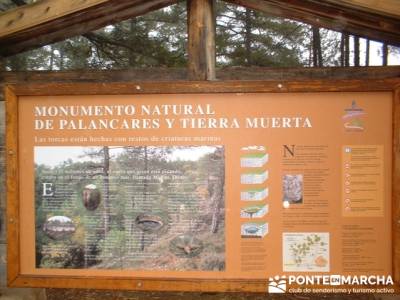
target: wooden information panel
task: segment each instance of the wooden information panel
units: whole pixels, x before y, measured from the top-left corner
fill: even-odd
[[[99,288],[153,290],[289,292],[308,285],[315,292],[347,292],[339,287],[372,289],[381,294],[396,290],[398,277],[398,192],[399,173],[398,140],[398,94],[395,80],[387,80],[372,86],[365,82],[312,82],[294,83],[254,82],[179,82],[171,83],[40,85],[6,87],[8,167],[8,281],[11,286]]]

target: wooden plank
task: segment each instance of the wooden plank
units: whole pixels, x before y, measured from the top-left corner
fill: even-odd
[[[90,290],[68,289],[47,289],[46,292],[47,300],[57,300],[61,299],[66,300],[86,300],[90,299],[103,300],[158,300],[162,299],[171,300],[183,300],[181,299],[190,300],[267,300],[278,299],[273,296],[268,296],[265,294],[243,293],[210,293],[168,292],[139,292],[127,291],[123,292],[117,291],[102,291]],[[317,297],[307,296],[307,300],[319,300],[321,296]],[[289,299],[294,300],[294,298],[286,298]]]
[[[400,17],[400,6],[398,0],[383,0],[385,1],[379,0],[326,0],[335,4],[345,5],[351,7],[368,11],[373,13],[377,13],[385,15],[390,16]]]
[[[29,82],[33,83],[58,82],[110,82],[149,81],[179,81],[188,79],[187,70],[183,68],[148,68],[144,69],[120,70],[109,70],[105,71],[97,70],[67,71],[41,71],[19,72],[0,72],[0,83],[22,83]],[[253,67],[233,67],[217,69],[217,78],[221,80],[297,80],[324,79],[379,79],[400,77],[400,66],[389,66],[387,67],[358,67],[344,68],[340,67],[324,68],[275,68]],[[0,92],[0,101],[2,96]]]
[[[215,63],[216,59],[215,54],[215,25],[214,0],[188,0],[188,63],[189,79],[196,80],[214,80],[216,75],[215,72]]]
[[[320,294],[291,294],[287,293],[283,295],[267,294],[266,292],[257,294],[253,293],[199,293],[181,292],[177,293],[167,292],[139,292],[127,291],[123,292],[117,291],[103,291],[71,289],[46,289],[47,300],[57,300],[61,299],[66,300],[86,300],[90,299],[103,300],[156,300],[164,299],[173,300],[250,300],[310,300],[331,299],[354,300],[370,300],[379,299],[386,300],[396,299],[395,296],[389,295],[383,295],[377,298],[376,298],[371,294],[353,294],[349,295],[341,294],[329,295],[318,293]]]
[[[7,173],[6,177],[7,193],[7,265],[7,281],[9,285],[15,281],[20,272],[19,229],[19,194],[18,171],[19,167],[18,162],[18,117],[17,98],[13,88],[9,86],[5,86],[6,108],[6,139]]]
[[[44,0],[40,2],[18,8],[0,15],[0,56],[7,56],[38,47],[49,44],[98,29],[107,25],[141,15],[176,3],[180,0],[74,0],[73,2],[60,0]]]
[[[144,69],[118,70],[91,70],[69,71],[38,71],[16,72],[0,72],[0,83],[3,82],[13,83],[29,81],[38,82],[72,82],[76,81],[91,82],[110,82],[115,81],[124,82],[133,80],[154,81],[165,81],[182,80],[187,79],[187,69],[183,68],[146,68]],[[400,66],[398,70],[400,75]]]
[[[314,0],[223,0],[230,3],[240,5],[251,9],[258,10],[270,15],[284,18],[288,18],[309,24],[370,39],[385,42],[392,45],[400,46],[400,18],[392,18],[367,12],[362,10],[350,8],[346,6]]]
[[[28,276],[20,275],[12,283],[11,287],[44,287],[61,288],[72,287],[76,288],[107,289],[144,291],[164,291],[177,292],[181,291],[194,292],[208,291],[217,292],[266,292],[267,280],[226,280],[204,279],[160,279],[132,278],[98,277],[46,276]]]
[[[393,190],[392,201],[392,216],[393,224],[392,228],[393,230],[392,234],[393,248],[393,276],[395,281],[400,285],[400,86],[397,86],[394,92],[393,111],[393,173],[392,186]]]
[[[48,0],[44,0],[32,4],[23,6],[12,10],[6,13],[0,14],[0,28],[3,28],[0,32],[0,37],[3,37],[44,23],[53,21],[55,19],[61,18],[97,5],[104,4],[110,0],[88,0],[84,1],[74,0],[70,1]]]
[[[370,91],[392,91],[395,84],[399,82],[399,78],[384,79],[342,80],[283,81],[196,81],[150,82],[135,82],[104,84],[102,83],[57,83],[19,84],[15,85],[16,93],[19,96],[71,95],[84,95],[107,94],[114,95],[147,94],[198,93],[259,93],[306,92],[347,92]]]
[[[6,253],[5,249],[6,239],[6,165],[5,158],[6,160],[5,137],[5,103],[0,101],[0,245],[4,243],[4,252],[0,249],[0,279],[5,273],[5,260],[2,264],[1,257],[5,257]],[[0,287],[5,285],[6,276],[4,276],[4,280],[0,280]]]

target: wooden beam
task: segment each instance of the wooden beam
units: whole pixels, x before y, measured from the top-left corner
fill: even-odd
[[[343,5],[330,3],[326,0],[322,1],[316,0],[224,0],[227,2],[263,12],[273,16],[292,19],[312,25],[350,34],[383,42],[400,47],[400,18],[388,17],[358,9],[351,8]]]
[[[69,1],[56,1],[44,0],[12,10],[1,15],[0,16],[0,28],[4,28],[0,32],[0,37],[7,36],[53,20],[59,18],[61,18],[92,7],[103,4],[108,2],[108,0],[98,0],[76,1],[77,0]]]
[[[31,49],[63,40],[74,36],[83,34],[120,21],[145,14],[152,11],[174,4],[181,0],[74,0],[70,1],[58,0],[41,0],[43,1],[20,7],[10,11],[0,14],[0,56],[7,56],[15,54]]]
[[[180,81],[188,79],[187,70],[183,68],[148,68],[144,69],[120,70],[91,70],[69,71],[41,71],[19,72],[0,72],[0,91],[3,83],[15,84],[28,82],[35,83],[42,83],[51,82],[60,83],[83,82],[89,83],[94,82],[124,82],[137,81],[141,82],[152,81]],[[228,67],[216,70],[218,80],[300,80],[323,79],[341,80],[342,79],[371,79],[400,78],[400,66],[377,67],[373,66],[371,67],[358,67],[344,68],[340,67],[320,68],[276,68],[254,67]],[[0,99],[2,95],[0,92]]]
[[[393,112],[393,158],[392,173],[393,171],[392,192],[392,218],[393,222],[392,227],[393,231],[392,233],[393,249],[393,253],[392,253],[394,261],[393,264],[393,277],[396,282],[400,282],[400,86],[398,86],[394,93]]]
[[[369,12],[376,13],[389,16],[400,17],[400,6],[398,0],[383,0],[385,1],[379,0],[326,0],[335,4],[344,5],[350,7],[364,10]]]
[[[189,78],[192,80],[215,80],[215,63],[216,59],[215,52],[215,25],[214,0],[188,0],[188,66]]]
[[[65,83],[82,82],[86,83],[113,82],[153,82],[172,81],[179,82],[188,79],[187,69],[179,68],[148,68],[144,69],[122,70],[109,70],[55,71],[8,72],[0,72],[0,91],[5,83],[12,84],[39,83]],[[354,79],[378,80],[390,78],[400,78],[400,66],[390,66],[388,67],[359,67],[343,68],[339,67],[331,68],[275,68],[253,67],[229,67],[216,70],[218,80],[248,80],[253,81],[262,80],[266,81],[271,80],[275,81],[279,80],[284,81],[291,80],[296,81],[313,80],[317,79],[322,80],[329,79],[333,80]],[[0,92],[0,101],[3,101],[3,94]]]
[[[400,83],[399,78],[389,78],[385,79],[358,79],[334,80],[330,79],[305,81],[301,80],[289,81],[285,80],[273,81],[264,81],[260,80],[252,81],[235,80],[227,81],[172,81],[150,82],[128,82],[120,83],[114,82],[109,85],[102,83],[44,83],[36,84],[26,83],[15,86],[17,96],[45,96],[49,95],[53,96],[74,95],[122,95],[145,94],[181,94],[204,93],[280,93],[297,92],[301,93],[318,92],[360,92],[367,91],[371,92],[384,91],[392,91],[394,86]]]

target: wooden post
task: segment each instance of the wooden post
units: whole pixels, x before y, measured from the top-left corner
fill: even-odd
[[[12,241],[8,239],[7,244],[7,264],[12,267],[7,269],[7,284],[10,285],[17,278],[20,271],[20,255],[19,251],[20,247],[19,206],[19,197],[18,182],[19,178],[18,171],[18,164],[18,114],[14,112],[18,112],[18,103],[17,96],[13,87],[7,85],[4,89],[4,94],[7,100],[6,105],[6,158],[7,162],[6,175],[7,197],[7,237],[13,237]]]
[[[393,250],[393,277],[396,283],[400,284],[400,86],[397,86],[394,92],[393,113],[393,174],[392,187],[393,191],[392,198],[392,210],[393,230],[392,234]]]
[[[188,67],[189,79],[194,80],[214,80],[216,76],[215,73],[215,25],[214,0],[188,0]]]

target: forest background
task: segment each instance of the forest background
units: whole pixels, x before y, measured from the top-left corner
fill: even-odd
[[[358,37],[313,26],[287,19],[270,16],[263,13],[227,3],[223,1],[216,1],[217,24],[216,29],[216,58],[218,67],[247,66],[274,67],[314,67],[387,65],[400,64],[400,48]],[[3,59],[2,69],[12,71],[35,70],[121,69],[155,67],[184,67],[187,63],[187,33],[186,2],[182,1],[177,4],[148,14],[105,27],[101,29],[54,44]],[[0,0],[0,11],[36,1],[30,0]]]

